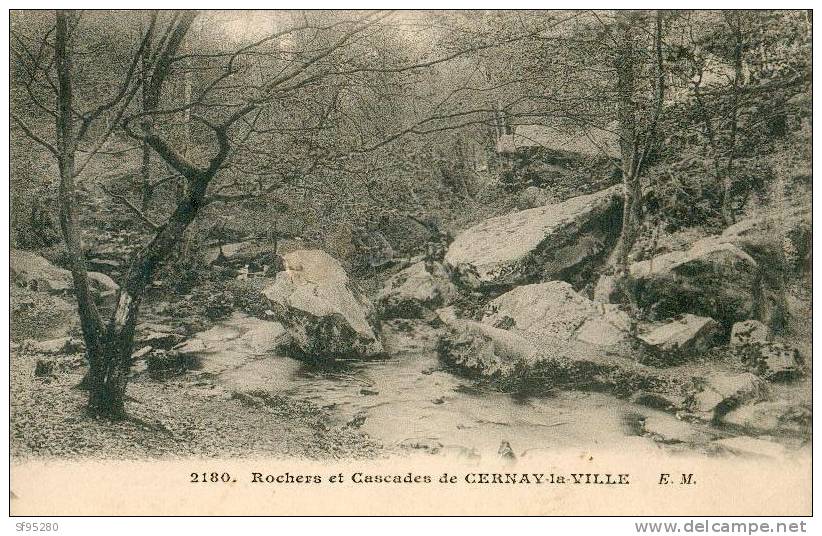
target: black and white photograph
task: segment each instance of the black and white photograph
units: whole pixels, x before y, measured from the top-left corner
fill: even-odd
[[[811,515],[812,334],[812,10],[570,9],[305,9],[288,2],[274,10],[9,9],[8,184],[10,514],[14,515],[766,515]]]

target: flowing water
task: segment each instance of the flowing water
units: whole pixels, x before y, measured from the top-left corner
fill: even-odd
[[[523,398],[477,386],[472,380],[457,376],[442,368],[429,340],[406,339],[409,345],[389,359],[341,363],[331,367],[313,366],[273,352],[250,357],[247,345],[226,343],[237,338],[243,329],[237,329],[235,325],[225,325],[201,334],[205,340],[219,341],[223,346],[209,358],[212,370],[227,388],[240,391],[258,391],[308,400],[391,448],[421,449],[467,457],[496,455],[503,442],[508,442],[517,457],[543,449],[587,449],[599,446],[634,452],[661,448],[654,440],[640,435],[637,422],[652,416],[665,427],[678,433],[710,440],[710,435],[701,435],[698,426],[692,434],[689,427],[671,415],[627,402],[606,394],[571,391],[559,391],[551,396]]]

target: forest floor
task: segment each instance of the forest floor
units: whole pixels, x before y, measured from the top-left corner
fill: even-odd
[[[114,423],[93,418],[84,410],[88,393],[77,388],[85,370],[80,353],[73,359],[62,358],[62,368],[54,377],[42,378],[33,376],[37,357],[25,353],[11,352],[11,454],[17,461],[30,457],[61,457],[119,459],[237,456],[296,457],[313,459],[372,458],[379,455],[382,447],[355,429],[335,422],[326,411],[308,402],[280,396],[260,398],[249,394],[239,394],[209,387],[206,383],[184,375],[163,381],[154,379],[145,373],[137,373],[130,384],[127,403],[130,418]]]

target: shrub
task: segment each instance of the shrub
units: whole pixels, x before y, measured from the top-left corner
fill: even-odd
[[[203,305],[204,309],[204,315],[209,319],[213,321],[224,319],[232,313],[234,309],[234,298],[231,292],[225,291],[219,291],[207,296]]]

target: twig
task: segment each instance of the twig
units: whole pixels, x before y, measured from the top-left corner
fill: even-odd
[[[101,189],[108,195],[114,199],[121,201],[125,205],[146,224],[154,230],[158,230],[161,226],[153,221],[141,210],[132,203],[126,196],[109,191],[105,186],[101,185]]]

